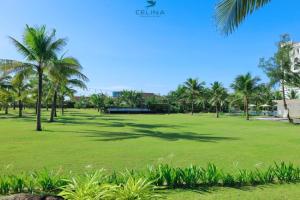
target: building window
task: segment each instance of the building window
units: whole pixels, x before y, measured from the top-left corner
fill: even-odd
[[[295,58],[294,61],[294,70],[299,70],[300,69],[300,65],[299,58]],[[299,49],[298,48],[298,50],[299,50]]]

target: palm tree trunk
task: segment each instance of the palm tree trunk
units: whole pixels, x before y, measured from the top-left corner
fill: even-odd
[[[5,115],[9,114],[8,113],[8,105],[9,104],[5,105]]]
[[[248,103],[248,99],[249,98],[245,97],[245,110],[246,116],[246,120],[249,120],[249,112]]]
[[[64,96],[61,96],[61,114],[64,115]]]
[[[18,96],[19,100],[18,101],[19,113],[19,117],[22,117],[22,113],[23,107],[21,97],[21,90],[19,87],[18,92]]]
[[[16,101],[13,101],[13,110],[17,109],[16,108]]]
[[[216,117],[219,118],[219,114],[218,105],[216,105]]]
[[[41,106],[42,98],[42,92],[43,84],[42,86],[43,72],[40,64],[38,67],[38,90],[37,107],[37,118],[36,131],[42,131],[41,120],[41,108],[42,104]]]
[[[56,101],[54,111],[54,116],[57,117],[57,105],[56,107],[57,103]]]
[[[23,112],[23,105],[22,100],[19,100],[18,104],[19,108],[19,117],[22,117],[22,112],[23,114],[22,110]]]
[[[50,121],[49,119],[50,122],[54,122],[55,112],[56,114],[56,109],[57,95],[57,91],[55,90],[53,97],[51,109]]]
[[[192,102],[191,109],[191,113],[193,116],[194,112],[194,98],[192,94],[192,98],[191,102],[192,100],[191,104]]]
[[[283,102],[284,108],[287,112],[287,117],[290,123],[292,123],[292,120],[289,114],[289,111],[288,106],[286,101],[285,90],[285,86],[284,81],[281,81],[282,90]]]
[[[36,99],[35,108],[35,113],[37,116],[37,106],[38,102],[37,104],[38,100],[39,99]]]

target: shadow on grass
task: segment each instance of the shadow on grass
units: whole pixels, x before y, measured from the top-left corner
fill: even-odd
[[[113,132],[105,131],[91,130],[80,132],[83,133],[88,133],[85,137],[89,137],[94,139],[96,141],[118,141],[134,139],[145,138],[144,137],[160,139],[170,141],[187,140],[201,142],[216,142],[222,140],[236,140],[239,138],[229,137],[225,137],[213,136],[209,134],[201,134],[190,132],[180,132],[182,133],[174,132],[165,132],[157,131],[146,129],[135,129],[131,132]]]

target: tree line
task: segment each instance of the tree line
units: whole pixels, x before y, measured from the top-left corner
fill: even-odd
[[[64,109],[67,97],[68,103],[67,107],[83,108],[94,107],[100,112],[105,112],[108,108],[113,107],[148,108],[155,112],[173,113],[216,112],[216,117],[220,117],[220,112],[228,112],[234,109],[239,110],[243,110],[247,119],[249,119],[249,104],[255,104],[257,109],[262,105],[269,105],[271,108],[274,104],[273,100],[282,100],[289,119],[291,121],[287,104],[286,97],[293,98],[298,98],[295,90],[288,94],[285,87],[300,87],[300,78],[299,73],[295,73],[291,70],[299,65],[298,61],[291,59],[294,49],[289,34],[282,35],[280,40],[277,44],[278,49],[272,58],[260,59],[259,66],[266,74],[270,79],[269,83],[261,83],[259,77],[254,76],[250,73],[237,76],[229,88],[225,88],[222,83],[217,81],[208,86],[202,81],[196,78],[189,78],[174,90],[163,96],[156,95],[144,97],[142,92],[127,90],[122,91],[120,97],[113,98],[105,94],[93,94],[88,97],[75,97],[76,88],[85,89],[88,78],[83,74],[80,62],[75,58],[71,56],[66,56],[63,50],[67,43],[67,38],[57,38],[55,30],[47,31],[46,26],[36,27],[26,26],[23,36],[23,40],[19,41],[12,37],[8,38],[24,58],[24,61],[20,61],[8,59],[0,59],[0,108],[6,115],[10,107],[19,109],[19,117],[22,117],[23,110],[27,107],[34,107],[36,111],[36,130],[42,131],[41,118],[42,108],[51,109],[49,121],[54,122],[57,112],[57,107],[60,107],[62,115],[64,114]],[[277,85],[280,89],[274,89]]]
[[[254,104],[257,110],[261,106],[267,106],[270,111],[275,104],[273,100],[283,100],[283,104],[286,111],[287,118],[292,122],[289,112],[286,99],[297,99],[298,95],[294,89],[287,93],[287,87],[293,87],[300,88],[300,77],[299,73],[295,73],[293,69],[299,67],[299,61],[292,59],[294,51],[292,40],[288,34],[283,34],[277,44],[277,50],[273,57],[267,58],[261,58],[259,62],[259,66],[269,78],[269,83],[262,83],[260,78],[249,73],[238,75],[230,86],[230,91],[224,87],[222,83],[217,81],[208,86],[202,81],[196,78],[188,78],[184,83],[179,85],[176,89],[163,96],[155,96],[143,98],[142,92],[124,90],[126,91],[121,92],[121,96],[117,98],[113,98],[103,94],[95,94],[91,95],[90,100],[86,99],[81,105],[88,105],[96,107],[100,111],[104,111],[109,107],[145,107],[162,112],[182,113],[191,112],[192,115],[195,112],[215,112],[218,118],[220,112],[228,112],[234,109],[243,110],[248,121],[249,119],[249,105]]]

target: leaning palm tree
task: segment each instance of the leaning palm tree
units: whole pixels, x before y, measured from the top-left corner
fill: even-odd
[[[216,6],[216,19],[218,28],[225,34],[229,34],[233,32],[245,19],[248,15],[253,13],[256,10],[271,2],[271,0],[219,0],[219,1]]]
[[[240,75],[235,78],[234,82],[231,86],[235,91],[235,92],[243,98],[244,106],[244,110],[246,115],[246,119],[249,120],[249,101],[252,96],[256,91],[258,87],[258,82],[261,80],[257,77],[251,77],[253,76],[249,73],[248,73],[244,75]]]
[[[59,94],[61,89],[65,88],[70,85],[76,86],[81,88],[84,89],[86,88],[85,81],[88,81],[88,78],[81,72],[82,68],[79,62],[79,61],[72,57],[62,57],[59,59],[54,61],[53,63],[54,64],[49,67],[48,72],[49,77],[51,82],[53,94],[51,111],[50,122],[54,122],[54,118],[56,111],[57,102],[58,94]]]
[[[12,37],[9,37],[10,39],[17,49],[24,57],[26,61],[24,62],[17,61],[11,60],[1,60],[2,68],[6,71],[14,72],[19,71],[26,70],[30,68],[36,72],[38,79],[38,84],[37,107],[37,112],[36,131],[42,131],[41,120],[41,107],[43,88],[43,77],[45,69],[51,65],[55,59],[57,54],[66,44],[66,39],[56,39],[55,37],[56,33],[55,29],[50,32],[46,31],[46,26],[36,27],[31,27],[27,25],[23,37],[23,41],[21,42]]]
[[[219,118],[219,113],[223,104],[224,104],[226,99],[227,95],[226,89],[223,87],[222,83],[216,81],[216,82],[213,83],[211,89],[211,97],[210,101],[211,105],[215,107],[216,113],[216,117]]]
[[[200,93],[203,88],[204,82],[200,82],[198,81],[200,80],[196,79],[188,78],[184,84],[184,86],[186,93],[187,97],[190,99],[191,103],[191,113],[193,116],[194,110],[194,106],[196,98],[200,96]]]

